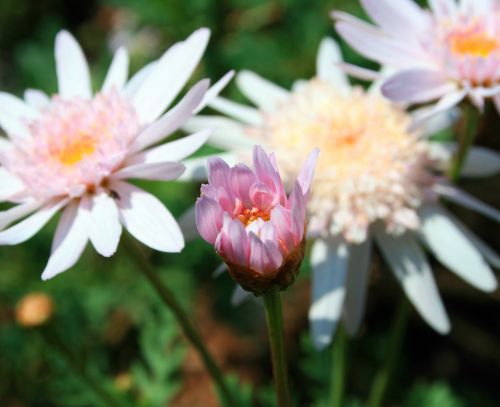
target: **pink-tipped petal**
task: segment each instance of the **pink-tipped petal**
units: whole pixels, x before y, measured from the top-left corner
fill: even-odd
[[[315,148],[309,155],[297,179],[302,191],[306,197],[309,192],[310,186],[313,178],[316,165],[318,157],[320,151],[319,148]]]
[[[261,239],[251,232],[249,235],[251,249],[250,258],[250,265],[252,269],[258,273],[263,274],[271,273],[277,270],[281,264],[283,259],[279,249],[272,243],[268,242],[264,243]]]
[[[268,211],[276,202],[276,196],[270,188],[265,184],[259,182],[252,185],[249,192],[250,199],[254,207],[255,207],[263,211]]]
[[[231,167],[230,178],[231,187],[234,192],[236,197],[247,207],[249,207],[253,204],[250,198],[250,190],[252,186],[256,183],[257,179],[255,173],[247,166],[243,164],[238,164],[232,168]]]
[[[202,195],[196,202],[196,224],[199,232],[203,239],[212,244],[214,244],[218,234],[222,227],[223,221],[223,211],[219,204],[212,199]]]
[[[296,244],[294,240],[293,235],[291,228],[291,215],[290,211],[279,205],[277,205],[272,209],[271,214],[271,221],[277,231],[279,240],[282,245],[287,253],[292,251]]]

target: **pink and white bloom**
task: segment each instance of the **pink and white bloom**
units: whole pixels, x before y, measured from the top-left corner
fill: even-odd
[[[343,12],[333,12],[332,17],[337,20],[336,29],[343,39],[364,56],[390,68],[395,72],[383,85],[382,90],[384,95],[397,102],[419,103],[438,101],[433,113],[447,109],[457,104],[466,97],[481,110],[486,98],[493,98],[500,113],[500,2],[496,0],[428,0],[430,10],[422,10],[413,0],[360,0],[366,12],[376,24],[376,27]]]
[[[317,149],[310,154],[300,174],[295,182],[291,194],[287,196],[279,173],[274,154],[267,155],[260,146],[255,146],[253,150],[254,171],[244,164],[238,164],[231,168],[220,158],[210,158],[208,164],[208,183],[201,186],[201,196],[196,203],[196,222],[199,233],[207,242],[214,245],[216,251],[224,260],[232,277],[245,289],[260,295],[275,284],[285,288],[292,283],[302,260],[304,253],[306,222],[306,205],[318,153]]]
[[[54,238],[51,256],[41,278],[46,280],[74,266],[89,240],[101,255],[110,256],[116,251],[123,226],[137,239],[151,248],[166,252],[179,252],[184,246],[183,236],[174,218],[157,198],[129,183],[127,179],[174,180],[185,170],[181,160],[193,153],[206,141],[210,131],[204,130],[171,143],[154,146],[180,127],[226,84],[229,74],[208,91],[208,81],[204,80],[195,85],[179,103],[164,114],[192,74],[203,54],[209,38],[209,29],[200,29],[185,40],[174,45],[164,53],[162,57],[143,68],[128,81],[128,53],[122,47],[116,52],[101,89],[93,95],[87,62],[77,41],[66,31],[58,32],[55,43],[55,55],[59,93],[51,97],[38,90],[26,90],[23,100],[7,93],[0,93],[0,125],[9,137],[0,139],[0,201],[16,203],[13,207],[0,213],[0,244],[11,245],[23,242],[35,235],[58,211],[63,210]]]
[[[500,213],[457,188],[448,184],[443,174],[455,145],[429,141],[428,137],[451,125],[449,113],[435,116],[432,121],[424,121],[416,131],[410,130],[421,115],[421,111],[410,114],[380,95],[380,82],[375,82],[368,91],[351,86],[343,70],[339,69],[343,59],[337,45],[332,39],[323,39],[318,52],[316,77],[310,80],[298,80],[289,91],[251,72],[240,72],[236,78],[240,91],[258,107],[244,105],[219,97],[209,104],[227,116],[196,116],[188,121],[187,127],[191,132],[209,125],[215,130],[208,142],[229,151],[223,154],[227,160],[237,161],[247,156],[251,143],[260,143],[279,157],[278,166],[285,184],[292,184],[308,151],[317,146],[321,150],[308,204],[308,236],[313,239],[311,255],[312,275],[312,303],[309,314],[314,342],[319,349],[328,345],[341,318],[350,334],[356,333],[362,323],[372,250],[377,247],[403,290],[423,319],[438,332],[447,333],[450,329],[450,323],[436,284],[425,248],[443,265],[473,286],[486,292],[494,291],[498,283],[490,265],[500,267],[500,257],[440,204],[441,198],[464,206],[500,222]],[[500,155],[492,150],[472,147],[462,174],[466,177],[488,176],[500,172]],[[189,177],[194,178],[203,175],[200,158],[186,161]]]

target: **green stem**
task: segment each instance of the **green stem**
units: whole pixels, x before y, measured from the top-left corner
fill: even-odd
[[[233,407],[237,406],[220,370],[204,344],[200,336],[191,323],[188,317],[175,296],[163,282],[154,270],[144,255],[135,244],[131,242],[127,242],[128,248],[134,259],[139,266],[139,269],[151,284],[163,302],[174,315],[182,329],[185,336],[198,353],[202,360],[206,369],[211,376],[215,383],[220,397],[224,406]]]
[[[382,402],[392,374],[397,358],[400,353],[409,316],[410,306],[408,300],[404,297],[393,320],[385,358],[385,359],[382,365],[376,375],[373,382],[367,406],[370,407],[380,407]]]
[[[113,397],[104,390],[96,380],[88,374],[85,368],[77,359],[71,351],[49,327],[41,327],[38,331],[47,344],[57,351],[62,358],[64,358],[67,364],[73,371],[95,394],[95,395],[101,399],[103,405],[111,407],[119,407],[121,404],[116,401]]]
[[[462,116],[457,128],[458,147],[450,165],[448,176],[451,181],[454,182],[458,181],[463,166],[470,148],[474,142],[477,135],[480,118],[481,116],[479,111],[476,107],[469,103],[462,103]]]
[[[290,399],[288,385],[288,377],[286,363],[284,341],[284,328],[282,312],[281,295],[278,290],[274,289],[263,295],[268,329],[268,334],[271,352],[275,390],[277,395],[278,407],[290,407]]]
[[[333,356],[332,361],[330,393],[330,401],[329,405],[332,407],[341,407],[343,402],[345,387],[346,358],[347,354],[347,338],[343,327],[340,326],[332,346],[332,354]]]

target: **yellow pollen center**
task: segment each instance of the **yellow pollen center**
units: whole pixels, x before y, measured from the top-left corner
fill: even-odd
[[[267,213],[257,208],[247,209],[246,208],[236,217],[242,222],[245,227],[247,226],[254,221],[260,218],[264,221],[269,221],[270,217],[269,213]]]
[[[468,33],[461,33],[453,35],[450,40],[451,50],[456,54],[464,56],[465,55],[486,58],[492,53],[500,48],[500,44],[498,40],[484,32],[472,32]]]
[[[74,139],[65,140],[67,141],[53,150],[53,155],[58,161],[64,165],[71,166],[81,161],[85,157],[94,153],[96,149],[94,138],[87,134],[82,134]]]

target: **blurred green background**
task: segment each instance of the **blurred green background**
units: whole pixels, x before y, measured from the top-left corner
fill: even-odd
[[[113,395],[124,406],[218,406],[210,381],[194,353],[186,345],[171,315],[163,310],[154,292],[134,267],[122,245],[116,256],[105,260],[88,247],[76,267],[43,284],[39,276],[47,261],[56,219],[32,240],[19,246],[0,247],[0,407],[48,407],[104,406],[89,382],[74,369],[56,342],[60,341],[86,376]],[[212,29],[211,43],[192,82],[204,76],[216,80],[230,69],[250,69],[286,87],[295,79],[312,76],[317,48],[323,35],[335,35],[328,14],[333,7],[363,16],[357,1],[157,0],[145,1],[123,0],[37,0],[0,0],[0,89],[20,95],[25,88],[40,88],[52,94],[57,90],[52,46],[58,29],[67,28],[78,38],[90,62],[96,89],[103,80],[113,50],[124,43],[131,53],[131,72],[160,55],[170,44],[183,39],[201,25]],[[500,406],[498,383],[500,375],[500,294],[483,295],[437,266],[437,278],[454,326],[451,335],[441,338],[413,314],[395,377],[389,392],[386,406],[431,407]],[[194,320],[240,396],[240,406],[274,406],[262,308],[254,300],[236,308],[229,305],[233,284],[226,275],[213,280],[211,275],[219,263],[210,247],[199,239],[190,243],[180,255],[151,254],[152,260],[165,282],[172,287]],[[376,257],[368,300],[366,322],[359,337],[350,342],[346,407],[363,406],[372,379],[386,348],[387,331],[401,291]],[[325,406],[329,380],[330,352],[315,353],[309,341],[307,322],[309,299],[308,270],[305,266],[298,283],[285,295],[285,310],[293,392],[298,406]],[[37,331],[19,326],[15,318],[15,305],[26,293],[44,292],[54,299],[55,307],[48,338]],[[177,217],[193,204],[200,185],[173,183],[147,183],[143,187],[155,192]],[[466,183],[462,186],[498,208],[498,178]],[[464,211],[456,212],[488,241],[498,245],[497,233],[488,222]],[[498,117],[491,115],[489,127],[495,129],[496,137],[485,132],[478,142],[498,148]],[[342,43],[347,61],[374,67]],[[233,84],[225,92],[226,96],[243,100]]]

